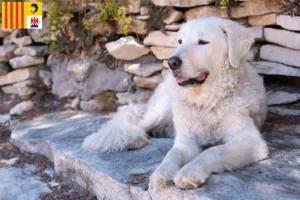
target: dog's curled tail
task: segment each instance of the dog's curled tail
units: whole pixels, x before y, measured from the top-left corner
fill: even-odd
[[[83,143],[82,148],[87,151],[113,152],[123,151],[131,149],[137,149],[142,147],[147,144],[149,140],[146,133],[144,129],[139,126],[140,122],[143,118],[144,114],[146,110],[146,105],[136,104],[135,105],[121,106],[118,110],[115,116],[109,121],[102,126],[97,132],[90,135],[86,137]]]

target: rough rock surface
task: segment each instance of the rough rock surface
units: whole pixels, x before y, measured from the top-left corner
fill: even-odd
[[[3,39],[3,44],[13,44],[15,39],[21,37],[25,35],[27,35],[27,31],[22,29],[16,29],[13,31],[7,36]]]
[[[159,6],[166,6],[183,7],[192,7],[200,5],[207,5],[212,3],[216,1],[214,0],[152,0],[153,3]]]
[[[124,70],[130,73],[137,75],[137,76],[148,77],[157,72],[162,70],[163,68],[163,67],[161,63],[143,64],[137,63],[135,64],[124,64]]]
[[[42,182],[39,177],[33,176],[33,175],[37,170],[36,166],[27,164],[25,164],[23,168],[16,168],[12,167],[10,168],[0,168],[0,174],[1,182],[6,184],[0,184],[0,199],[7,200],[13,200],[11,199],[18,200],[27,199],[36,200],[40,199],[40,195],[43,193],[51,192],[51,190],[46,183]]]
[[[49,88],[51,87],[53,83],[52,78],[52,72],[50,71],[44,70],[40,70],[39,73],[39,75],[42,79],[44,84]]]
[[[280,0],[271,0],[273,1],[265,0],[252,0],[250,1],[242,1],[244,2],[240,6],[232,7],[230,12],[232,18],[241,18],[251,16],[262,15],[270,13],[280,13],[282,5]],[[187,20],[190,20],[202,17],[207,17],[216,16],[224,18],[229,18],[229,17],[226,10],[222,10],[215,6],[203,6],[199,7],[196,7],[191,9],[184,13]]]
[[[17,48],[14,52],[15,55],[20,56],[24,55],[33,56],[44,56],[48,54],[47,52],[48,48],[48,46],[44,45],[42,46],[31,46],[21,47]]]
[[[167,31],[179,31],[181,27],[181,24],[169,24],[171,25],[166,25],[165,28]]]
[[[34,80],[28,80],[20,82],[14,84],[13,87],[16,88],[17,92],[17,94],[21,97],[26,97],[36,92],[35,85],[36,87],[36,81]]]
[[[248,22],[250,25],[255,26],[261,26],[272,25],[276,24],[276,20],[277,16],[276,14],[265,14],[267,15],[251,16],[249,17]]]
[[[286,29],[291,30],[300,31],[300,17],[296,16],[292,16],[294,17],[287,15],[278,15],[276,20],[276,24]]]
[[[253,66],[256,70],[257,72],[261,74],[272,75],[276,75],[291,76],[295,76],[300,77],[300,69],[288,66],[279,63],[271,62],[262,61],[258,62],[250,62],[251,66]]]
[[[7,85],[9,86],[4,86],[1,88],[4,93],[9,94],[17,94],[18,92],[16,88],[14,87],[12,86],[14,85]]]
[[[182,190],[176,189],[173,185],[162,190],[146,190],[149,176],[162,160],[165,155],[172,145],[173,139],[152,139],[151,144],[141,149],[133,151],[114,153],[82,152],[81,145],[86,136],[94,132],[108,119],[103,117],[80,114],[61,113],[48,115],[27,123],[20,124],[12,129],[12,142],[23,151],[42,154],[48,157],[54,163],[56,172],[60,175],[67,177],[79,183],[80,185],[96,194],[98,199],[131,200],[147,200],[151,199],[160,200],[164,199],[180,200],[184,199],[203,200],[213,199],[217,200],[230,199],[234,200],[243,199],[251,200],[258,199],[270,199],[274,200],[299,199],[300,195],[299,190],[300,184],[299,180],[300,174],[300,141],[297,136],[300,132],[300,126],[295,126],[287,127],[265,133],[264,136],[268,143],[270,151],[269,158],[252,165],[233,172],[228,172],[212,175],[202,187],[194,190]]]
[[[286,104],[295,102],[299,100],[300,100],[300,93],[291,93],[283,91],[279,91],[275,92],[273,91],[269,91],[267,94],[268,98],[268,102],[267,100],[268,105],[273,105]]]
[[[153,46],[150,48],[152,52],[157,58],[157,59],[164,60],[168,59],[172,55],[176,48],[161,47],[155,46]]]
[[[107,67],[104,63],[100,63],[92,60],[83,60],[76,58],[70,59],[66,57],[58,56],[55,54],[51,54],[48,58],[47,65],[52,67],[52,81],[53,79],[52,93],[58,95],[60,98],[65,97],[72,97],[81,96],[81,99],[88,100],[91,96],[100,92],[104,90],[111,90],[121,92],[127,91],[131,81],[130,75],[128,73],[117,70],[112,70]]]
[[[273,45],[263,45],[260,50],[260,57],[265,60],[277,62],[293,66],[300,67],[300,51],[295,50],[287,48],[277,46]]]
[[[17,47],[16,45],[8,44],[6,45],[0,46],[0,62],[7,62],[12,58],[15,56],[14,53],[14,52]]]
[[[166,24],[170,24],[175,23],[183,19],[183,13],[174,9],[171,9],[168,13],[167,17],[162,21]]]
[[[268,110],[271,114],[272,113],[283,116],[299,116],[300,114],[300,110],[298,109],[293,109],[283,106],[276,106],[272,107],[269,107]]]
[[[0,117],[0,125],[3,124],[4,124],[9,121],[10,121],[11,117],[9,114],[1,114]]]
[[[25,36],[18,38],[14,38],[13,41],[16,45],[20,47],[25,46],[31,44],[32,44],[32,40],[30,36]]]
[[[149,77],[146,78],[144,77],[135,76],[134,79],[133,79],[137,86],[143,88],[148,88],[153,89],[157,87],[157,85],[163,81],[163,78],[161,74],[159,74]]]
[[[45,58],[43,57],[35,57],[24,55],[25,56],[16,57],[12,59],[9,60],[9,64],[15,69],[22,68],[26,67],[31,66],[42,64],[45,62]]]
[[[298,50],[300,50],[300,34],[290,31],[279,29],[269,28],[265,28],[264,31],[264,36],[267,42],[278,44],[282,46]]]
[[[36,77],[37,69],[37,67],[29,67],[31,68],[27,68],[15,70],[4,75],[0,76],[0,86],[4,85],[8,85],[14,83],[26,80],[33,79]]]
[[[109,53],[114,57],[118,59],[125,60],[133,60],[138,58],[149,53],[149,49],[138,43],[136,39],[135,38],[131,36],[126,36],[128,37],[123,37],[117,40],[117,41],[106,43],[106,45],[105,45]]]
[[[166,32],[166,34],[165,34],[160,31],[151,31],[144,40],[143,43],[146,45],[153,46],[170,47],[176,47],[178,46],[178,42],[177,39],[178,33],[176,32]]]
[[[11,107],[10,114],[11,115],[21,115],[25,112],[27,112],[33,109],[34,105],[34,103],[33,102],[29,100],[30,101],[24,101],[18,104],[12,108]]]

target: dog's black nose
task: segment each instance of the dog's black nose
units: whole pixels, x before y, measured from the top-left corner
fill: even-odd
[[[174,70],[179,69],[182,63],[182,60],[178,57],[172,56],[174,57],[169,58],[168,61],[169,66],[171,70]]]

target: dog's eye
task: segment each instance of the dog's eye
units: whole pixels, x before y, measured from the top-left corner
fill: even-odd
[[[200,45],[204,45],[210,43],[208,42],[203,40],[199,40],[198,44]]]
[[[182,42],[181,38],[180,40],[179,38],[178,43],[181,44]]]

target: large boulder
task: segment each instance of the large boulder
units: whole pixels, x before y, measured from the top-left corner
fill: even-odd
[[[264,30],[264,34],[265,40],[271,43],[279,44],[279,45],[290,48],[300,50],[300,34],[292,31],[283,30],[279,29],[269,28],[265,28]]]
[[[126,36],[128,37],[123,37],[117,40],[117,41],[106,43],[106,45],[105,45],[109,53],[114,57],[118,59],[125,60],[133,60],[138,58],[149,53],[149,49],[142,45],[138,43],[136,39],[135,38],[131,36]]]
[[[74,97],[81,96],[81,100],[88,100],[91,96],[100,92],[104,90],[109,90],[116,91],[120,92],[127,91],[131,81],[130,75],[128,73],[117,70],[111,70],[103,63],[98,62],[91,59],[87,60],[82,60],[78,58],[70,58],[62,56],[58,56],[57,54],[53,53],[48,58],[47,64],[52,67],[52,79],[53,83],[52,88],[52,93],[58,95],[60,98],[65,97]]]
[[[300,162],[299,158],[300,152],[299,125],[290,125],[280,124],[279,128],[269,128],[263,132],[264,138],[268,144],[270,153],[268,158],[238,170],[214,174],[210,176],[206,183],[197,189],[187,190],[181,190],[172,185],[160,190],[153,188],[148,189],[149,177],[162,160],[173,145],[173,139],[167,138],[151,138],[151,142],[143,148],[131,151],[104,153],[83,151],[81,147],[85,137],[98,130],[109,118],[73,111],[73,112],[54,113],[25,122],[19,123],[12,128],[11,141],[23,152],[37,153],[45,156],[53,162],[57,174],[79,183],[82,187],[96,195],[98,199],[129,200],[239,200],[294,200],[299,199],[299,192]]]
[[[272,45],[263,45],[260,50],[260,58],[270,61],[278,62],[281,63],[293,66],[300,67],[300,51],[295,50],[278,46]]]

